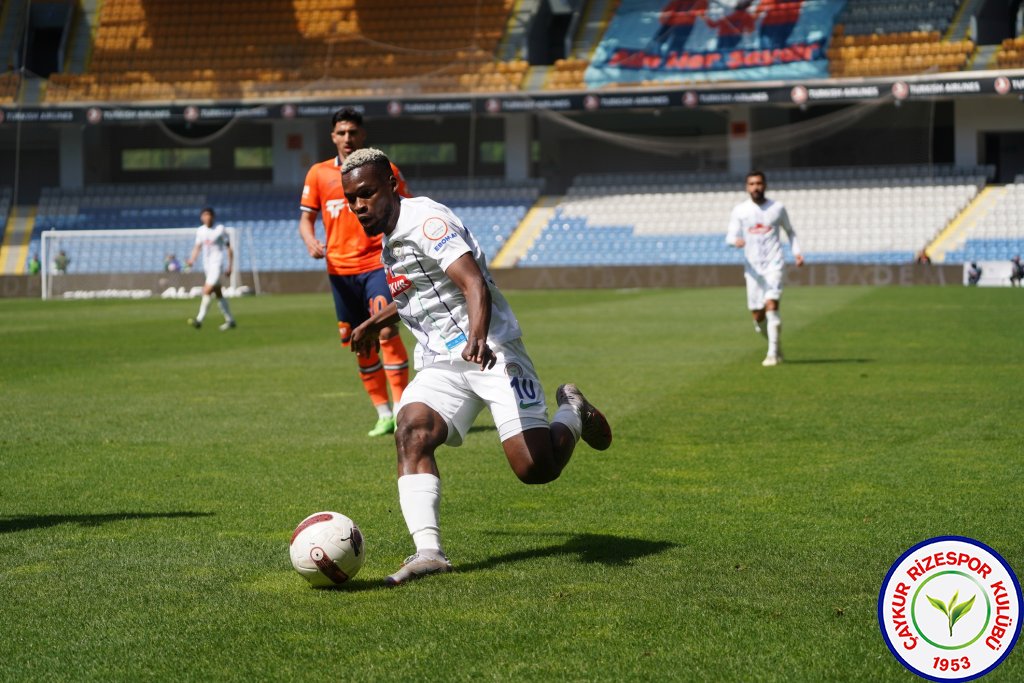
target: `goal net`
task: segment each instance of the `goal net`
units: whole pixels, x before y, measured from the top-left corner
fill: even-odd
[[[204,279],[201,255],[191,271],[185,265],[194,245],[196,228],[173,228],[167,229],[72,230],[49,230],[41,233],[40,256],[43,265],[42,298],[188,298],[199,295]],[[232,270],[224,289],[225,297],[259,293],[259,280],[253,259],[246,230],[228,227],[227,231],[233,253]]]

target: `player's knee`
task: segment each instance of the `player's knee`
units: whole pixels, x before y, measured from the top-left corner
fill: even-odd
[[[403,464],[408,465],[414,464],[421,459],[432,457],[437,447],[446,441],[447,429],[444,423],[430,416],[404,410],[399,415],[396,423],[395,438],[399,461]]]
[[[534,461],[524,464],[519,464],[513,467],[514,472],[522,483],[530,485],[539,485],[549,483],[559,478],[561,471],[549,463],[539,463]]]

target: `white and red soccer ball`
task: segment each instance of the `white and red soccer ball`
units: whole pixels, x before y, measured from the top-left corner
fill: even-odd
[[[349,517],[336,512],[325,511],[311,514],[298,525],[292,535],[290,546],[290,556],[293,567],[314,587],[330,587],[342,584],[356,575],[365,562],[365,548],[363,536],[358,527]]]

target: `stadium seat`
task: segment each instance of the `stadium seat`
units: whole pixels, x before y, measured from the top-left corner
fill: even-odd
[[[608,263],[665,264],[720,264],[741,262],[741,254],[723,243],[731,209],[744,198],[741,179],[724,173],[698,173],[577,176],[552,218],[521,261],[521,265],[596,265]],[[988,169],[956,169],[952,167],[897,166],[869,168],[793,169],[772,173],[770,196],[785,203],[807,259],[821,262],[908,262],[971,201],[985,182]]]

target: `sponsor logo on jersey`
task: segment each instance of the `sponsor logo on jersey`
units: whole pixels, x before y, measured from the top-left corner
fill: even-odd
[[[302,196],[305,197],[309,195],[310,191],[310,187],[308,184],[303,186]]]
[[[332,218],[337,218],[341,212],[348,209],[348,205],[346,199],[334,199],[326,201],[325,210],[330,214]]]
[[[395,276],[392,272],[390,268],[385,268],[385,275],[392,298],[396,298],[403,293],[413,287],[411,281],[404,275]]]
[[[433,252],[438,252],[447,243],[451,241],[456,237],[456,233],[450,233],[439,241],[433,248]]]
[[[437,217],[432,217],[423,222],[422,229],[424,236],[433,241],[439,240],[448,233],[448,223],[441,218]]]
[[[752,234],[766,234],[771,232],[772,228],[770,225],[766,225],[761,223],[758,223],[748,228],[748,232]]]
[[[449,340],[445,340],[445,345],[448,350],[451,350],[463,344],[467,343],[467,338],[464,332],[459,334],[459,335]]]

